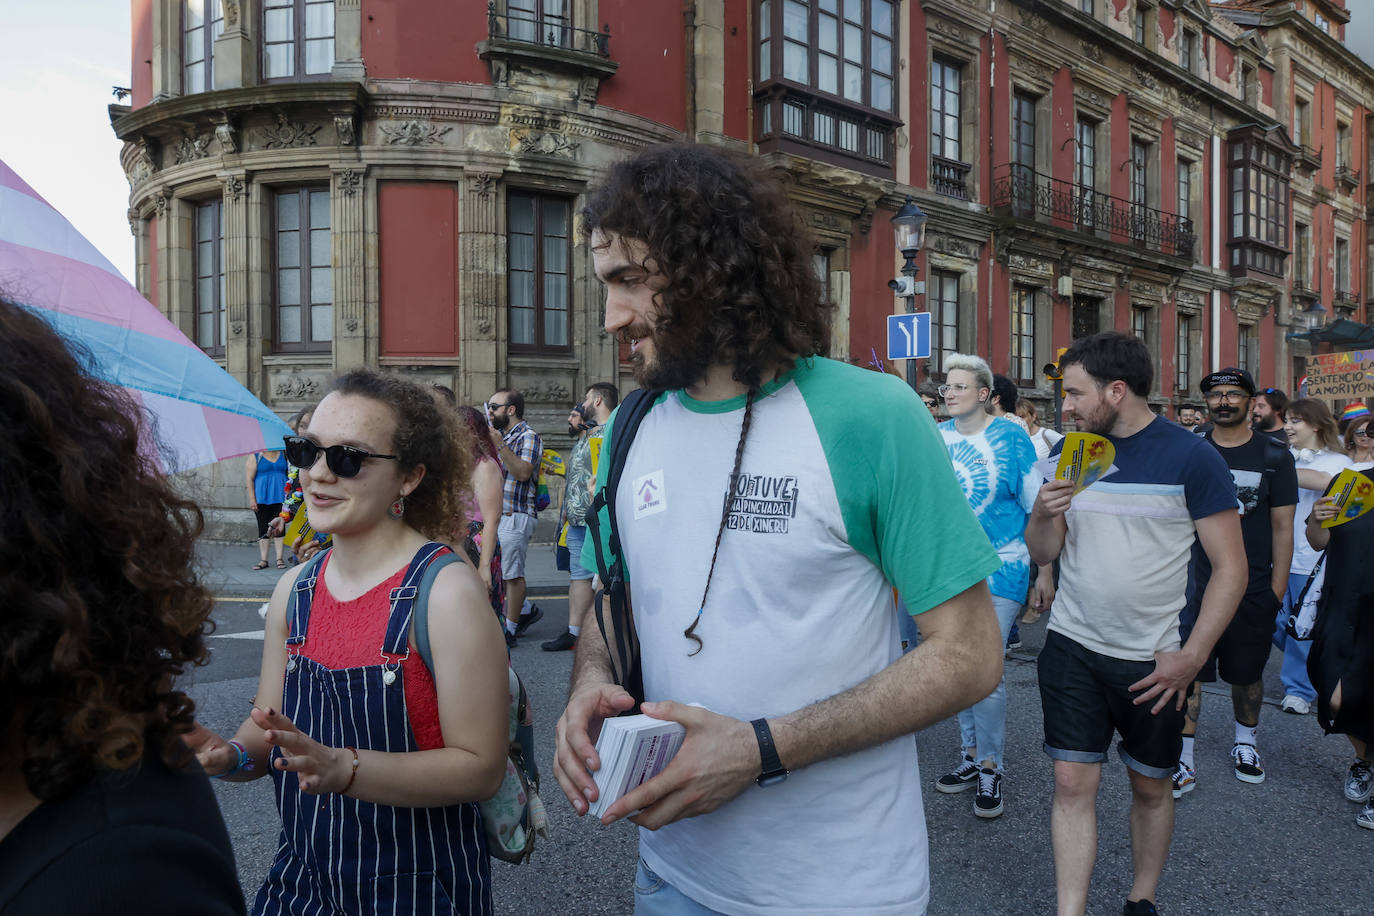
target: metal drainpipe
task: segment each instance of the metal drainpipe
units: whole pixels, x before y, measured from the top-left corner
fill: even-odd
[[[1214,133],[1211,152],[1212,180],[1211,193],[1211,265],[1214,270],[1221,269],[1221,197],[1221,138]],[[1220,329],[1221,325],[1221,314],[1220,291],[1214,287],[1211,293],[1211,364],[1208,370],[1213,371],[1221,367]]]

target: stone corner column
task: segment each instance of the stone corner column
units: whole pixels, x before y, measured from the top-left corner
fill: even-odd
[[[363,82],[366,77],[366,71],[361,52],[361,0],[335,0],[335,62],[331,71],[331,79]]]
[[[725,78],[724,73],[724,0],[701,0],[694,5],[696,11],[694,48],[695,64],[695,123],[697,139],[724,137]]]
[[[460,262],[459,267],[460,403],[472,403],[485,398],[498,387],[503,376],[504,353],[501,344],[504,294],[503,281],[506,271],[506,251],[500,211],[499,172],[474,170],[467,172],[460,186]]]
[[[224,31],[214,42],[214,90],[239,88],[258,84],[258,59],[255,38],[257,31],[254,26],[260,11],[259,0],[227,0],[224,4]]]
[[[249,190],[247,174],[240,170],[221,175],[223,190],[222,199],[226,320],[227,330],[225,342],[226,370],[238,381],[251,389],[249,331],[249,252],[250,246],[248,213]]]
[[[366,268],[368,249],[366,242],[365,205],[368,184],[364,181],[366,166],[359,162],[331,165],[331,237],[332,241],[334,317],[333,340],[334,364],[339,370],[374,364],[376,346],[370,346],[366,316]]]

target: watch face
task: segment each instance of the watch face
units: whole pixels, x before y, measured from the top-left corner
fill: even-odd
[[[756,783],[761,787],[766,787],[782,783],[787,779],[790,772],[784,769],[763,774],[756,778]]]

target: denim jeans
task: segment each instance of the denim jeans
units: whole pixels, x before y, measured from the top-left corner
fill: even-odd
[[[635,916],[723,916],[718,911],[708,908],[683,894],[650,869],[640,857],[635,878],[634,896],[635,902]]]
[[[1297,697],[1310,704],[1316,701],[1316,690],[1311,684],[1307,670],[1307,661],[1312,644],[1311,640],[1299,640],[1288,635],[1284,630],[1290,614],[1294,613],[1296,601],[1308,579],[1307,573],[1290,573],[1288,585],[1277,619],[1273,641],[1275,646],[1283,650],[1283,660],[1280,672],[1280,678],[1285,694]],[[1315,602],[1320,597],[1324,581],[1324,568],[1318,575],[1304,599],[1304,603]]]
[[[995,769],[1002,769],[1006,729],[1006,698],[1005,677],[989,696],[958,714],[962,748],[977,748],[976,761],[991,760]],[[992,598],[1000,629],[1001,641],[998,646],[999,654],[1005,645],[1013,622],[1022,607],[1022,601],[995,596]]]

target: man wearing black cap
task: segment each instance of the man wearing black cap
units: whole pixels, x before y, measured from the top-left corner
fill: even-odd
[[[1293,506],[1298,502],[1295,463],[1287,448],[1248,424],[1256,386],[1247,371],[1229,367],[1206,376],[1200,383],[1214,424],[1203,436],[1217,449],[1229,467],[1236,486],[1249,578],[1248,587],[1233,618],[1198,675],[1187,702],[1181,759],[1172,781],[1175,799],[1192,790],[1197,782],[1192,752],[1201,705],[1200,682],[1221,678],[1231,684],[1236,727],[1232,755],[1236,778],[1257,785],[1265,780],[1255,739],[1263,693],[1262,673],[1269,654],[1272,623],[1286,589],[1293,548]],[[1180,618],[1180,634],[1185,641],[1197,618],[1201,595],[1213,570],[1206,554],[1195,545],[1191,562],[1189,600]]]

